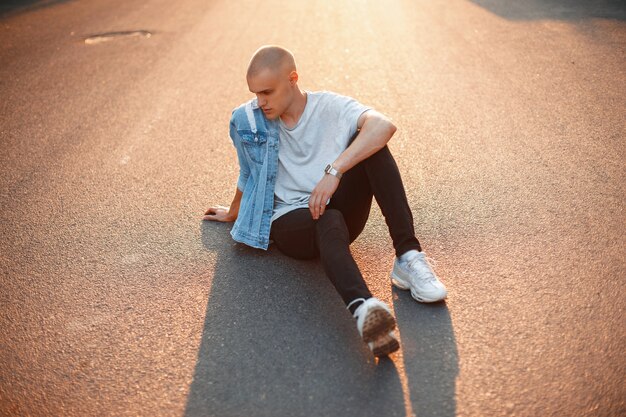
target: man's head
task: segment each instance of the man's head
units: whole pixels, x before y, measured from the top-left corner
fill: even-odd
[[[260,48],[255,52],[249,64],[247,72],[247,81],[250,91],[257,96],[258,104],[263,110],[267,118],[275,119],[282,115],[290,106],[295,94],[300,91],[297,85],[298,77],[294,58],[290,51],[279,46],[269,45]]]

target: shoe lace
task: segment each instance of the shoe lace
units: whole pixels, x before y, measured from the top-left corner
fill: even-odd
[[[361,305],[366,301],[365,298],[357,298],[350,302],[345,308],[349,310],[352,305],[358,302],[361,302]],[[357,308],[354,312],[354,316],[356,316],[357,315],[358,307]]]
[[[407,268],[417,272],[417,276],[422,280],[426,282],[433,282],[437,280],[433,272],[434,267],[436,266],[436,262],[433,258],[427,257],[422,258],[416,257],[407,262]]]

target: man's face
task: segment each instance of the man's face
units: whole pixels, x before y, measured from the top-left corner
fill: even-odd
[[[257,96],[258,104],[268,119],[275,119],[281,116],[291,104],[293,97],[292,85],[290,81],[289,75],[279,71],[273,71],[269,69],[265,69],[258,73],[247,79],[249,90]]]

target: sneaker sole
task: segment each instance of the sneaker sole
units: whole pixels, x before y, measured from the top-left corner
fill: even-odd
[[[395,329],[396,323],[394,318],[387,310],[380,308],[373,308],[364,320],[362,338],[366,343],[373,342],[380,339],[385,336],[390,332]]]
[[[410,290],[412,298],[419,302],[428,303],[432,303],[437,302],[443,300],[447,297],[447,293],[444,297],[438,298],[426,298],[418,294],[411,288],[409,284],[404,281],[395,274],[395,272],[392,272],[391,277],[392,284],[398,288],[404,290]]]
[[[387,356],[392,353],[399,349],[399,344],[398,340],[393,337],[389,334],[388,334],[374,341],[371,348],[374,356],[378,357],[382,357]]]

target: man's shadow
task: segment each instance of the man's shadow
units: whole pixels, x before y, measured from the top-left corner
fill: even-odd
[[[445,302],[440,302],[428,304],[419,303],[413,300],[409,291],[393,289],[394,308],[401,337],[405,371],[407,378],[412,409],[416,416],[456,416],[455,384],[458,373],[458,353],[450,316],[448,308]]]
[[[577,22],[582,19],[595,18],[613,19],[622,21],[626,19],[626,7],[623,0],[597,0],[593,1],[583,0],[532,0],[528,1],[510,0],[470,0],[488,11],[508,20],[518,21],[527,20],[546,20],[544,19],[571,21]]]
[[[67,2],[69,0],[5,0],[0,3],[0,18],[9,17],[22,13],[29,12]]]
[[[317,261],[300,261],[286,257],[271,245],[267,252],[234,243],[229,234],[230,224],[203,222],[200,227],[202,242],[206,249],[217,254],[197,360],[185,410],[186,416],[333,416],[338,415],[383,416],[404,416],[406,409],[402,387],[396,364],[390,359],[376,361],[357,333],[355,323]],[[438,368],[444,360],[436,355],[452,351],[447,344],[443,350],[427,352],[431,344],[439,348],[446,343],[454,344],[448,316],[447,329],[427,342],[422,333],[432,325],[423,323],[431,315],[401,294],[396,308],[405,351],[405,364],[414,412],[423,408],[415,399],[431,404],[434,390],[441,389],[434,397],[449,405],[443,408],[454,410],[454,376],[441,377]],[[428,398],[422,398],[422,392],[428,392]],[[428,381],[417,380],[429,375]],[[413,394],[412,385],[420,392]],[[438,321],[445,322],[440,313]]]

